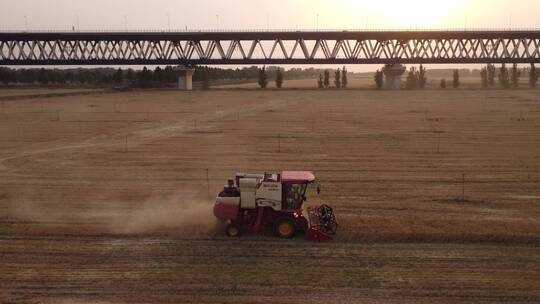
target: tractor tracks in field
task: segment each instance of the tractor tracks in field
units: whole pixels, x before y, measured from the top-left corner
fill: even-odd
[[[115,133],[108,135],[99,135],[86,139],[79,143],[67,144],[69,143],[59,143],[59,145],[53,145],[57,142],[50,142],[46,143],[49,147],[35,149],[31,151],[25,151],[12,156],[0,158],[0,171],[7,170],[6,162],[20,158],[29,157],[41,154],[99,147],[123,147],[125,143],[124,138],[129,141],[130,147],[134,147],[147,142],[165,138],[168,138],[193,131],[202,131],[211,128],[208,123],[225,119],[232,116],[243,115],[254,113],[269,109],[273,109],[289,105],[290,100],[282,100],[270,99],[253,106],[244,106],[227,110],[219,110],[208,113],[196,115],[184,118],[178,121],[162,126],[142,129],[125,132],[125,131]]]
[[[0,237],[1,250],[0,285],[8,286],[12,299],[20,299],[25,295],[42,296],[55,301],[66,295],[74,296],[84,294],[97,301],[107,297],[135,302],[134,295],[147,300],[156,295],[162,295],[158,302],[177,302],[188,297],[199,303],[214,299],[226,302],[233,299],[270,299],[274,302],[289,302],[285,298],[291,295],[277,295],[274,290],[285,288],[294,289],[298,298],[307,297],[307,302],[323,298],[335,303],[343,303],[355,298],[396,299],[396,303],[417,302],[419,296],[434,302],[457,299],[496,302],[498,298],[509,297],[525,302],[536,300],[532,281],[537,265],[538,251],[534,248],[517,246],[511,247],[486,245],[424,244],[381,244],[345,243],[314,243],[295,240],[287,241],[260,238],[239,240],[221,239],[188,240],[169,237],[76,237],[60,236],[23,238]]]
[[[0,95],[0,101],[13,101],[43,98],[65,97],[82,96],[100,94],[105,94],[107,90],[103,89],[89,89],[87,90],[80,90],[67,92],[47,93],[28,94],[22,95]]]

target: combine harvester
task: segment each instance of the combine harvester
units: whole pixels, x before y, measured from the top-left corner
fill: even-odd
[[[225,230],[226,235],[230,237],[237,237],[244,233],[250,233],[257,234],[272,229],[275,236],[282,238],[293,238],[297,232],[304,232],[307,240],[321,241],[332,240],[337,230],[337,223],[332,208],[326,205],[307,208],[307,216],[304,215],[302,207],[306,199],[306,192],[308,185],[317,184],[317,194],[321,193],[320,188],[312,172],[298,172],[286,171],[280,174],[251,174],[237,173],[235,180],[229,180],[223,191],[219,193],[214,206],[214,215],[219,219],[228,223]]]

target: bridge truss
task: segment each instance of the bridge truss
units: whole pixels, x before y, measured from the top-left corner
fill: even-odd
[[[540,63],[540,31],[400,31],[364,32],[344,31],[318,32],[125,32],[72,32],[0,33],[0,65],[176,65],[281,64],[378,64],[477,63]]]

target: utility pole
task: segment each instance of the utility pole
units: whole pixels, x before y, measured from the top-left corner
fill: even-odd
[[[127,30],[127,15],[124,15],[124,28],[126,32]]]
[[[316,31],[319,31],[319,15],[317,12],[316,17]]]
[[[437,150],[437,154],[441,153],[440,152],[440,145],[441,137],[441,133],[439,130],[438,135]]]
[[[80,31],[79,21],[79,17],[80,16],[76,15],[76,27],[77,31]]]
[[[216,14],[216,19],[217,29],[219,32],[220,27],[219,20],[219,14]]]
[[[266,16],[267,30],[268,32],[269,30],[269,15],[267,12]]]
[[[170,14],[167,14],[167,20],[168,24],[167,22],[168,27],[168,31],[171,31],[170,18]]]
[[[27,15],[24,15],[25,26],[25,30],[28,31],[28,20]]]
[[[463,172],[462,177],[462,201],[465,201],[465,175]]]
[[[209,170],[207,167],[206,171],[206,175],[207,191],[208,195],[210,195],[210,191],[209,176]]]

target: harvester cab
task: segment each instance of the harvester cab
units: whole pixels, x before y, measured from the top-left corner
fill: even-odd
[[[257,174],[237,173],[234,179],[229,180],[217,197],[214,207],[214,214],[218,219],[227,222],[226,235],[233,237],[239,236],[243,233],[260,233],[270,228],[278,238],[292,238],[299,232],[303,231],[308,240],[331,240],[337,229],[337,223],[332,208],[326,205],[307,207],[304,214],[304,203],[307,199],[306,192],[309,185],[317,184],[317,193],[320,193],[320,188],[312,172],[287,171],[280,173],[271,173]]]

